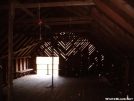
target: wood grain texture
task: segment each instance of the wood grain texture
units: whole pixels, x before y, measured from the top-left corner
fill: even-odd
[[[107,80],[103,77],[81,77],[75,76],[77,77],[62,77],[60,76],[54,77],[54,88],[48,88],[51,84],[51,77],[52,76],[48,75],[45,77],[34,75],[28,75],[23,77],[22,77],[13,81],[13,101],[105,101],[105,97],[119,97],[118,93],[117,92]],[[6,88],[3,89],[4,93],[5,95],[6,93]]]

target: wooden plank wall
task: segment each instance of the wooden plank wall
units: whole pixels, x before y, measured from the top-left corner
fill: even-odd
[[[16,61],[15,64],[15,71],[14,72],[20,71],[23,70],[30,68],[31,68],[29,64],[29,59],[27,58],[18,58],[14,60]]]
[[[34,68],[33,67],[30,62],[31,62],[31,58],[27,57],[23,58],[17,58],[13,59],[13,69],[12,67],[13,73],[13,77],[16,78],[16,72],[30,68]],[[3,70],[3,84],[6,85],[7,83],[7,69],[8,71],[7,67],[8,63],[7,64],[7,59],[1,59],[0,62],[1,60],[0,65],[2,65],[3,69],[2,72]]]

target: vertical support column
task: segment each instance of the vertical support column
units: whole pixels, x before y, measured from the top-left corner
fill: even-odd
[[[14,68],[13,73],[13,79],[16,78],[16,59],[13,59],[13,70]]]
[[[20,60],[20,71],[23,70],[22,66],[23,68],[22,62],[23,64],[22,59],[21,57]]]
[[[49,64],[47,64],[47,75],[49,75]]]
[[[24,58],[23,61],[23,67],[25,71],[26,69],[26,58]]]
[[[17,76],[16,72],[18,72],[19,65],[18,61],[18,57],[16,60],[16,61],[15,65],[16,64],[15,68],[16,66],[15,78],[17,78]]]
[[[24,70],[24,58],[21,58],[22,62],[22,70]]]
[[[29,63],[28,65],[29,61],[29,57],[27,57],[26,62],[26,69],[30,68],[29,67]]]
[[[9,11],[8,26],[8,101],[12,101],[12,89],[13,91],[12,84],[13,86],[12,78],[12,74],[13,60],[13,12],[14,14],[13,9],[13,4],[12,0],[10,0],[9,3]]]
[[[53,67],[54,63],[53,50],[53,45],[52,48],[52,90],[53,88]]]
[[[128,92],[127,93],[128,87],[128,83],[129,71],[129,60],[130,59],[126,58],[125,63],[125,72],[124,77],[123,90],[123,96],[126,97]]]

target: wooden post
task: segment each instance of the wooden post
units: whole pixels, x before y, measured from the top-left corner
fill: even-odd
[[[22,63],[23,65],[22,58],[18,59],[20,60],[20,66],[19,70],[22,71],[23,70],[23,66]]]
[[[13,59],[13,78],[16,79],[16,59]]]
[[[8,101],[12,101],[12,84],[13,86],[12,78],[12,74],[13,60],[13,55],[12,57],[13,51],[13,12],[14,14],[13,9],[13,4],[12,0],[10,0],[9,3],[9,10],[8,25]]]
[[[23,67],[25,71],[26,69],[26,58],[24,58],[23,61]]]
[[[16,60],[16,61],[15,65],[16,63],[15,68],[16,66],[15,74],[15,78],[17,78],[16,73],[17,72],[18,72],[19,65],[18,61],[18,57]]]
[[[54,63],[53,50],[53,46],[52,49],[52,90],[53,88],[53,67]]]
[[[49,64],[47,64],[47,75],[49,75]]]
[[[29,56],[26,61],[27,61],[26,64],[26,69],[30,68],[29,67]],[[36,69],[37,71],[37,68]],[[35,71],[35,70],[34,69],[34,71]]]

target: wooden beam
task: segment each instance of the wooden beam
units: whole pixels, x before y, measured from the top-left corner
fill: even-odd
[[[14,43],[14,47],[16,47],[19,42],[20,44],[21,39],[22,41],[24,37],[25,39],[25,35],[23,34],[19,35],[21,34],[19,34],[14,33],[18,36],[13,40],[15,40]],[[19,33],[19,31],[17,32]]]
[[[50,22],[45,24],[50,25],[68,25],[73,24],[71,25],[76,24],[90,24],[92,22],[90,21],[72,21],[70,22]],[[37,26],[37,24],[22,24],[25,26]],[[23,25],[17,24],[15,25],[20,26],[21,26]]]
[[[13,80],[12,76],[13,68],[12,70],[13,66],[13,21],[14,13],[13,2],[10,0],[9,3],[9,9],[8,24],[8,101],[12,101],[12,96],[13,84]]]
[[[69,7],[62,7],[62,8],[71,13],[77,16],[82,16],[81,13],[78,12],[73,10]]]
[[[96,33],[100,34],[104,37],[102,41],[99,37],[98,41],[100,45],[101,43],[101,47],[102,47],[106,50],[110,51],[110,52],[115,54],[116,56],[120,56],[124,55],[123,51],[124,53],[123,49],[120,53],[121,48],[120,50],[119,42],[118,44],[115,40],[115,36],[114,38],[112,34],[111,36],[107,33],[111,33],[110,34],[112,33],[105,23],[104,23],[97,17],[93,15],[92,15],[94,19],[97,23],[99,25],[99,29],[98,27],[96,28],[94,27],[92,28],[94,32],[93,36],[94,34],[95,36],[95,32]],[[118,50],[117,48],[118,46]],[[96,30],[97,29],[99,30]],[[107,47],[104,47],[105,46]]]
[[[2,48],[1,46],[0,53],[4,53],[2,52],[7,53],[8,49],[7,51],[8,44],[6,40],[5,39],[4,43],[1,43],[1,45],[5,44],[4,45]],[[14,35],[13,40],[18,36],[16,35]],[[6,37],[8,37],[7,35]],[[6,50],[6,51],[5,52],[5,50]]]
[[[15,54],[22,51],[30,48],[37,45],[38,44],[42,42],[43,41],[40,41],[38,42],[26,47],[12,53]]]
[[[25,37],[25,39],[24,37],[22,41],[21,39],[21,42],[16,45],[18,46],[15,46],[14,50],[18,50],[21,46],[22,48],[22,46],[28,39],[28,37]]]
[[[54,2],[40,3],[40,7],[42,8],[43,7],[59,7],[72,6],[86,6],[93,5],[95,4],[91,1],[93,0],[86,0],[84,1],[70,1],[58,2]],[[18,3],[14,4],[14,7],[17,8],[24,8],[22,7],[29,8],[38,8],[39,7],[39,3],[35,3],[21,4],[16,4]],[[6,5],[4,5],[0,7],[0,9],[8,9],[8,6]]]
[[[20,52],[30,48],[35,46],[40,43],[42,43],[42,41],[38,42],[26,47],[12,53],[15,54],[16,54]],[[0,57],[3,58],[7,57],[7,55],[6,55],[4,56]]]
[[[95,4],[91,1],[93,0],[88,0],[84,1],[71,1],[57,2],[52,2],[44,3],[40,3],[40,7],[59,7],[72,6],[86,6],[93,5]],[[23,4],[24,5],[21,4],[15,4],[15,8],[20,8],[24,6],[23,5],[25,6],[23,7],[29,8],[38,8],[39,7],[39,3],[31,3],[29,4]]]
[[[47,23],[47,25],[64,25],[77,24],[90,24],[92,22],[90,21],[73,21],[71,22],[58,22],[54,23],[56,22],[52,23],[54,22]]]
[[[21,9],[33,18],[37,19],[36,20],[37,22],[38,18],[38,17],[34,15],[31,11],[23,6]],[[43,24],[46,28],[50,28],[50,26]],[[20,3],[16,0],[14,0],[18,3],[16,4],[22,4]]]
[[[115,5],[117,6],[127,14],[133,18],[134,20],[134,8],[132,7],[123,0],[110,0],[110,2],[111,2]]]
[[[27,51],[32,50],[32,48],[29,48],[23,51],[18,52],[18,53],[14,54],[15,57],[25,57],[25,56],[28,56],[26,54]],[[31,38],[32,40],[29,40],[27,41],[28,43],[24,43],[24,45],[23,45],[24,47],[28,47],[29,45],[33,43],[36,43],[37,41],[35,42],[35,39]],[[35,46],[33,46],[34,48]],[[26,45],[25,45],[26,44]]]
[[[117,26],[103,15],[104,14],[99,13],[99,11],[95,8],[93,8],[92,11],[93,14],[95,14],[95,16],[99,17],[101,20],[102,21],[107,24],[107,26],[111,28],[115,33],[112,34],[116,37],[115,38],[119,40],[118,42],[121,41],[121,46],[124,47],[124,46],[129,48],[126,49],[130,52],[127,53],[133,53],[134,47],[133,49],[134,45],[134,39],[127,34],[125,33]]]
[[[115,21],[126,30],[129,32],[133,35],[134,35],[134,28],[122,18],[108,7],[99,0],[93,0],[96,6],[100,9],[111,18],[114,20],[112,21]]]
[[[35,48],[33,47],[31,48],[30,48],[26,50],[21,54],[19,56],[23,57],[31,54],[27,54]],[[35,45],[35,47],[36,47],[36,46]]]
[[[72,14],[69,14],[73,16],[74,15],[79,16],[83,16],[86,15],[84,16],[88,15],[88,13],[87,9],[82,9],[86,6],[80,6],[82,7],[78,6],[76,7],[62,7],[62,9]],[[87,5],[86,7],[88,7]]]
[[[69,28],[67,27],[65,28],[65,27],[58,27],[59,28],[49,29],[47,31],[42,29],[42,33],[45,33],[45,35],[51,34],[51,33],[54,33],[58,35],[58,33],[60,33],[60,32],[75,32],[76,33],[76,35],[82,33],[82,36],[84,32],[90,32],[90,29],[86,29],[86,28]],[[18,33],[22,35],[27,34],[28,35],[29,34],[29,36],[26,36],[30,38],[32,37],[34,38],[34,37],[37,37],[37,33],[39,33],[39,31],[33,31],[33,30],[30,30],[30,31],[24,31],[24,30],[16,30],[15,33]],[[86,33],[85,34],[86,34]],[[17,39],[16,39],[17,40]],[[18,41],[17,42],[18,42]]]
[[[94,40],[92,37],[92,36],[88,38],[91,43],[95,46],[96,50],[100,50],[105,56],[105,54],[108,55],[113,55],[113,53],[111,53],[107,50],[102,47],[100,47],[102,46],[98,44],[98,41],[94,41],[97,39]],[[93,35],[93,37],[94,37],[94,36]]]
[[[43,18],[42,21],[43,23],[47,23],[56,22],[54,23],[59,22],[69,22],[73,21],[71,22],[76,21],[89,21],[93,20],[91,16],[82,16],[80,17],[64,17],[50,18]],[[20,23],[37,23],[37,19],[35,18],[31,19],[19,20],[17,20],[15,22],[15,24]]]
[[[27,47],[30,43],[31,42],[34,40],[31,36],[28,40],[28,41],[25,42],[22,47]]]
[[[42,19],[43,23],[53,23],[56,22],[54,23],[63,22],[71,22],[69,23],[76,21],[89,21],[94,20],[90,17],[92,16],[82,16],[80,17],[66,17],[52,18],[48,18]]]
[[[28,48],[24,50],[19,52],[16,54],[14,54],[18,57],[24,57],[23,54],[24,54],[28,51],[34,49],[32,47],[30,48]],[[34,39],[32,43],[38,43],[38,40],[36,39],[35,41]],[[31,44],[30,42],[29,44]],[[27,47],[26,45],[25,47]],[[34,45],[34,47],[35,47],[35,46]]]
[[[32,18],[38,17],[36,16],[28,9],[23,6],[23,3],[22,6],[21,10],[22,10],[32,17],[34,17]],[[16,0],[14,0],[16,4],[22,4]]]
[[[36,51],[40,46],[43,42],[39,44],[34,47],[33,48],[33,49],[27,52],[26,55],[29,55]]]

